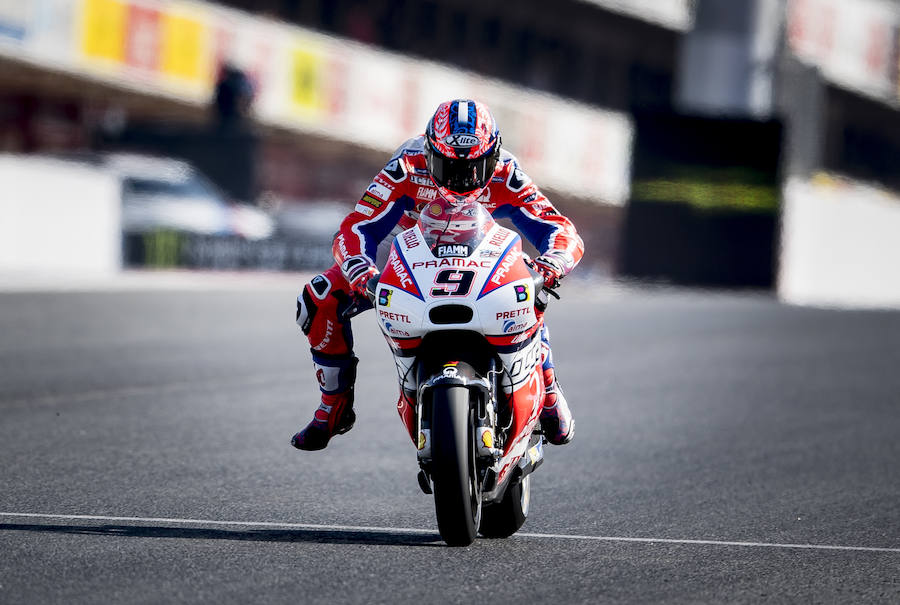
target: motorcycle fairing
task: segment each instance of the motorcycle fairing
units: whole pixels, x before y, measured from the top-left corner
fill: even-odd
[[[380,284],[391,286],[404,291],[420,300],[425,301],[414,275],[410,269],[406,259],[402,253],[398,250],[396,241],[391,247],[385,268],[379,279]]]
[[[430,331],[446,329],[467,329],[504,340],[504,344],[513,344],[514,336],[531,330],[537,320],[534,310],[534,282],[521,260],[521,239],[517,234],[494,223],[468,257],[435,258],[427,245],[418,225],[401,233],[394,241],[377,289],[376,305],[380,326],[394,350],[410,348],[401,339],[420,338]],[[471,319],[466,321],[438,320],[431,312],[444,304],[471,309]]]
[[[512,282],[524,279],[530,279],[530,275],[524,265],[516,262],[522,255],[522,239],[516,234],[502,253],[500,258],[487,278],[477,298],[480,299],[499,288]]]

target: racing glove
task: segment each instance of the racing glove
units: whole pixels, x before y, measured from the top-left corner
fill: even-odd
[[[360,255],[351,257],[344,261],[341,267],[342,273],[350,286],[351,292],[364,298],[366,297],[366,285],[371,278],[380,273],[367,257]]]
[[[535,258],[532,262],[535,270],[543,276],[544,280],[544,286],[551,289],[557,288],[560,284],[561,279],[565,276],[566,272],[565,266],[561,260],[548,255],[542,255]]]

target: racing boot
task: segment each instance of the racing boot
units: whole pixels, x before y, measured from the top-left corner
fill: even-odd
[[[545,395],[540,418],[542,430],[549,443],[556,445],[568,444],[574,436],[574,420],[562,390],[556,378],[553,365],[543,367],[545,386]]]
[[[356,417],[353,407],[355,378],[358,359],[353,356],[327,357],[313,350],[313,360],[321,392],[321,404],[315,412],[313,420],[302,430],[293,436],[291,443],[297,449],[311,451],[324,449],[333,436],[347,432],[353,427]]]

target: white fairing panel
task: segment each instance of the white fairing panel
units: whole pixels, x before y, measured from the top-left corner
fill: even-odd
[[[535,323],[533,280],[529,277],[502,283],[511,267],[521,259],[521,240],[516,233],[495,224],[479,245],[466,256],[458,255],[466,252],[463,247],[439,246],[437,250],[443,257],[436,257],[427,246],[418,225],[405,231],[394,241],[399,254],[391,253],[387,263],[404,289],[383,283],[378,286],[376,304],[381,329],[386,336],[397,338],[417,338],[436,330],[465,329],[491,336],[507,336],[527,332]],[[472,320],[450,323],[433,323],[430,313],[433,308],[451,304],[468,307],[472,312]]]

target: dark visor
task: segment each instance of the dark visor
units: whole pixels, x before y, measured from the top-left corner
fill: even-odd
[[[497,162],[497,155],[494,150],[476,159],[450,159],[436,152],[429,144],[426,148],[426,158],[429,171],[437,184],[454,192],[463,193],[482,188],[486,185],[493,173]]]

